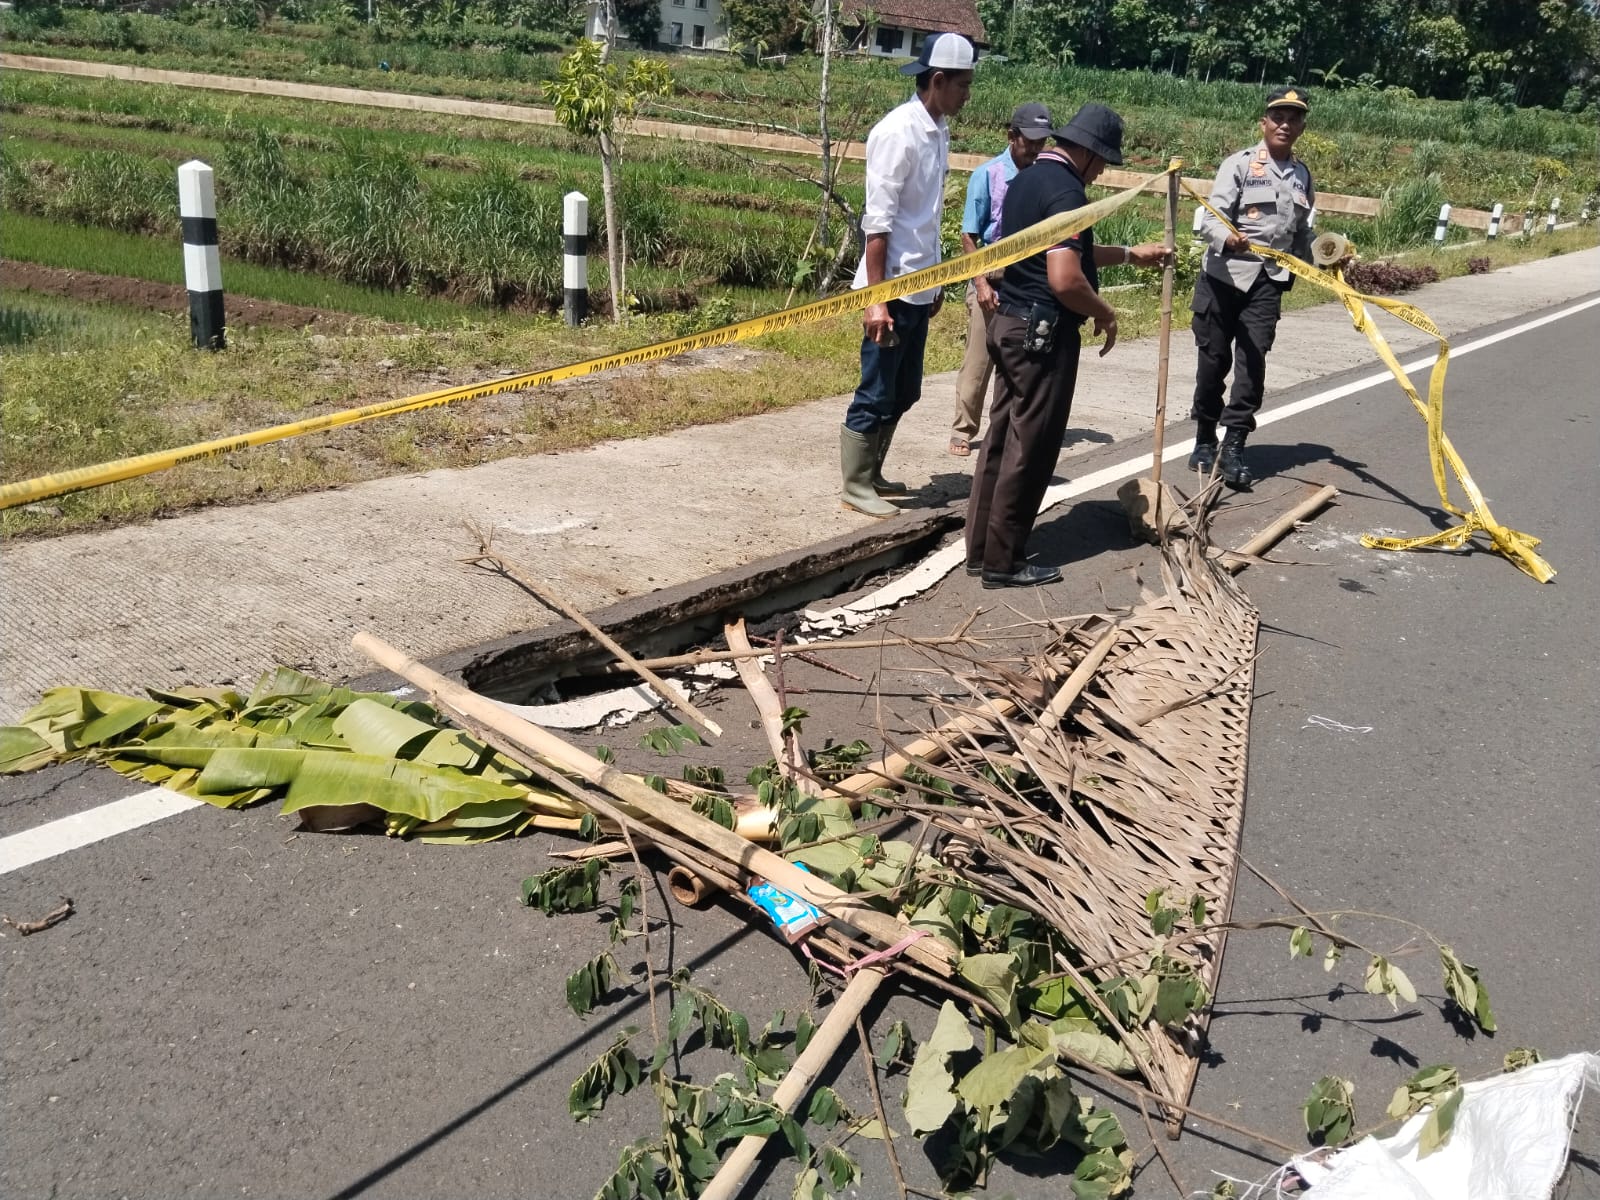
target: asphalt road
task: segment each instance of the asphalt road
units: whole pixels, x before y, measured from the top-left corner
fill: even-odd
[[[1600,563],[1594,529],[1596,307],[1464,356],[1452,365],[1447,428],[1503,522],[1541,537],[1560,578],[1542,587],[1490,553],[1388,555],[1359,547],[1363,531],[1429,532],[1438,520],[1419,420],[1391,386],[1363,391],[1262,429],[1255,441],[1270,478],[1218,522],[1222,541],[1262,524],[1308,482],[1338,485],[1342,500],[1277,551],[1296,565],[1250,567],[1243,581],[1263,613],[1243,853],[1312,908],[1394,914],[1429,928],[1483,970],[1500,1024],[1497,1037],[1462,1038],[1441,1015],[1438,967],[1425,949],[1397,958],[1425,995],[1413,1011],[1359,993],[1359,966],[1324,975],[1318,962],[1290,962],[1284,933],[1238,934],[1230,941],[1194,1105],[1299,1145],[1299,1105],[1316,1077],[1333,1072],[1354,1080],[1360,1123],[1376,1123],[1392,1089],[1420,1063],[1455,1062],[1467,1077],[1491,1073],[1512,1046],[1536,1046],[1548,1055],[1600,1047],[1594,679],[1600,651]],[[565,1113],[568,1083],[622,1025],[649,1023],[641,1003],[625,999],[580,1022],[562,1003],[561,979],[604,946],[604,921],[591,916],[548,919],[517,904],[520,878],[547,865],[542,839],[462,849],[303,833],[268,809],[237,813],[200,808],[0,876],[0,909],[21,920],[73,896],[79,912],[62,925],[26,940],[4,930],[0,1193],[13,1197],[578,1197],[592,1195],[625,1144],[652,1131],[653,1104],[636,1093],[581,1128]],[[676,913],[655,949],[757,1018],[806,1003],[807,976],[793,955],[726,909]],[[1045,605],[1065,613],[1134,598],[1125,567],[1150,563],[1150,551],[1131,545],[1109,489],[1053,512],[1041,526],[1041,556],[1069,564]],[[0,838],[141,790],[105,772],[69,767],[0,782]],[[813,738],[856,730],[871,714],[842,680],[796,669]],[[1198,1130],[1171,1147],[1174,1165],[1192,1189],[1217,1170],[1259,1178],[1271,1167]],[[995,597],[958,573],[896,617],[907,631],[942,630]],[[990,1194],[1062,1195],[1049,1162],[999,1170]],[[1593,1113],[1560,1196],[1600,1197]],[[728,718],[722,761],[751,763],[765,754],[745,720]],[[1283,911],[1275,896],[1245,877],[1235,898],[1237,918]],[[925,1003],[904,993],[873,1013],[879,1035],[896,1015],[931,1027]],[[1407,928],[1346,918],[1342,926],[1385,946],[1418,945]],[[895,1192],[874,1146],[860,1146],[864,1197]],[[852,1105],[868,1106],[857,1061],[840,1058],[838,1087]],[[892,675],[907,721],[915,719],[919,679]],[[924,1188],[934,1181],[924,1153],[908,1146],[907,1176]],[[1148,1167],[1135,1195],[1171,1194],[1160,1166]],[[792,1167],[774,1171],[763,1194],[787,1196]],[[733,718],[746,716],[743,698],[730,691],[720,705]],[[1004,597],[1037,613],[1037,597]],[[1309,383],[1306,396],[1346,380]]]

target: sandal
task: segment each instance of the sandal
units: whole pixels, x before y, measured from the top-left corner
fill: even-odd
[[[951,456],[964,457],[970,456],[971,446],[969,439],[962,435],[952,435],[948,449]]]

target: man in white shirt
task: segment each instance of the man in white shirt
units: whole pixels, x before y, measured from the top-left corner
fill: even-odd
[[[971,43],[960,34],[944,33],[927,39],[919,58],[900,69],[916,77],[916,95],[883,118],[870,132],[866,147],[866,200],[861,225],[867,242],[852,287],[869,286],[932,266],[940,261],[939,230],[949,146],[948,119],[960,111],[969,97],[976,53]],[[900,510],[882,497],[906,492],[882,477],[881,469],[900,417],[920,398],[924,354],[929,322],[938,310],[943,292],[935,288],[864,309],[860,383],[841,426],[842,499],[847,507],[877,517],[890,517]]]

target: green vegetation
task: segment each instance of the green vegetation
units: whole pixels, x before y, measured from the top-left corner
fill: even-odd
[[[138,15],[117,16],[67,10],[55,27],[12,13],[0,21],[8,49],[181,69],[533,104],[540,84],[554,76],[559,54],[510,51],[515,31],[471,27],[426,33],[345,21],[321,28],[277,22],[250,32]],[[1332,81],[1310,80],[1315,110],[1303,150],[1324,190],[1370,195],[1418,170],[1413,148],[1424,142],[1443,148],[1442,161],[1420,168],[1437,171],[1452,203],[1459,205],[1521,204],[1540,181],[1539,159],[1553,160],[1570,178],[1559,181],[1571,202],[1596,187],[1592,119],[1577,113],[1511,107],[1492,89],[1460,101],[1428,100],[1373,84],[1342,86],[1350,61],[1325,68]],[[1196,174],[1211,170],[1227,153],[1254,138],[1262,91],[1258,84],[1198,80],[1157,71],[990,62],[954,130],[956,151],[991,153],[1014,105],[1039,98],[1067,111],[1087,98],[1109,103],[1128,119],[1130,162],[1153,165],[1179,153]],[[678,100],[654,106],[658,116],[727,122],[772,121],[814,132],[819,65],[811,56],[797,56],[784,69],[753,68],[733,56],[684,56],[671,61]],[[906,85],[890,63],[853,57],[836,61],[832,82],[836,132],[859,139],[880,113],[906,97]],[[1345,18],[1325,13],[1326,28],[1339,28]],[[1301,5],[1293,15],[1311,25]]]
[[[230,260],[314,272],[346,283],[509,307],[553,310],[561,300],[560,196],[570,190],[598,193],[597,162],[561,130],[499,126],[491,137],[414,130],[409,120],[386,122],[381,114],[299,103],[290,122],[277,121],[285,106],[127,84],[87,84],[8,72],[0,94],[16,116],[0,161],[0,186],[6,211],[83,225],[176,238],[175,163],[208,151],[216,168],[222,251]],[[756,161],[744,161],[715,148],[642,140],[632,147],[620,181],[635,297],[645,310],[692,308],[703,293],[732,288],[786,288],[805,252],[814,206],[801,185]],[[592,207],[594,236],[603,228],[602,205]]]
[[[65,347],[47,337],[0,349],[0,422],[6,430],[7,452],[0,476],[9,482],[492,376],[558,365],[664,339],[678,332],[686,313],[639,318],[620,330],[604,324],[570,330],[552,316],[486,319],[461,314],[453,325],[399,331],[355,321],[339,332],[231,330],[226,354],[198,354],[190,346],[186,317],[90,306],[8,292],[7,303],[75,331]],[[847,317],[728,349],[555,386],[355,425],[48,501],[39,507],[0,512],[0,535],[52,534],[116,524],[201,506],[270,499],[376,477],[567,449],[773,411],[848,390],[856,380],[859,320]],[[931,371],[958,367],[966,314],[953,304],[940,316],[927,364]],[[726,299],[708,307],[718,320],[746,315]]]

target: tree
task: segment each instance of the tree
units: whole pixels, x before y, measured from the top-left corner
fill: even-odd
[[[618,145],[617,134],[628,125],[643,100],[671,93],[672,81],[668,66],[660,60],[634,56],[623,70],[609,60],[616,33],[616,15],[608,3],[608,38],[602,45],[585,38],[560,62],[555,78],[542,84],[543,95],[554,104],[557,121],[575,136],[597,139],[601,161],[603,201],[606,227],[608,267],[614,321],[622,323],[627,311],[625,274],[617,200]]]
[[[661,29],[661,12],[658,0],[610,0],[621,32],[642,48],[654,47],[659,37]]]
[[[809,0],[724,0],[723,9],[731,41],[738,44],[774,51],[788,51],[800,48],[803,31],[813,19]]]

